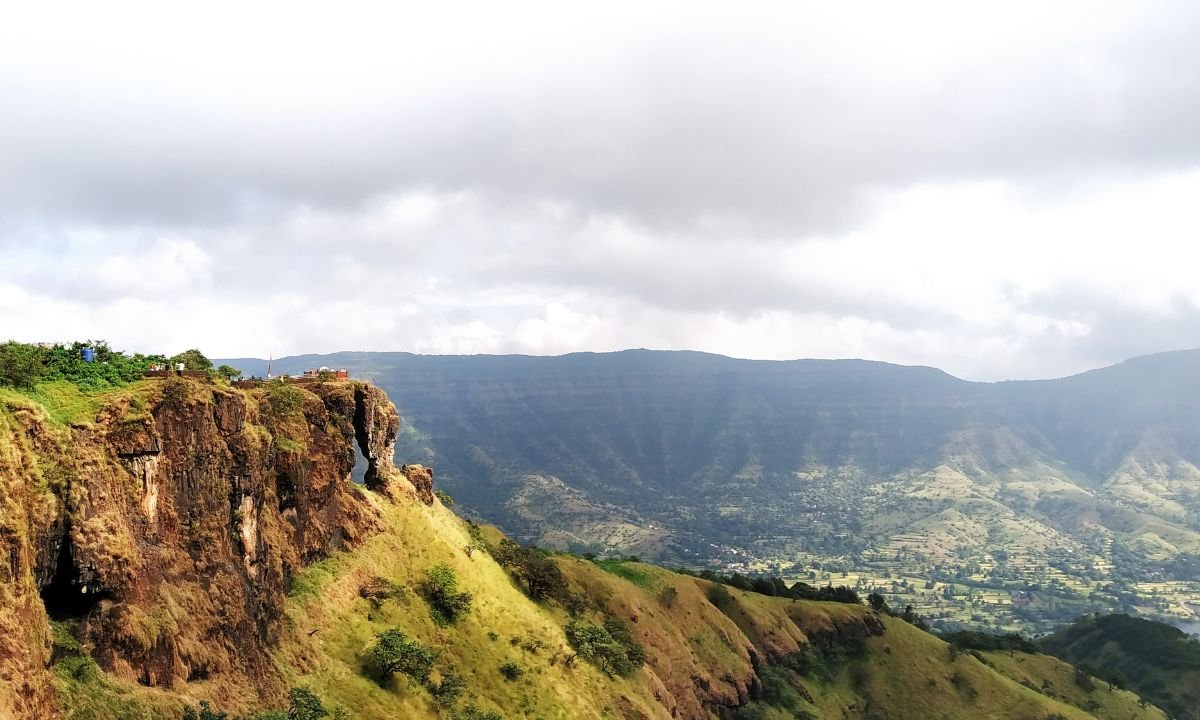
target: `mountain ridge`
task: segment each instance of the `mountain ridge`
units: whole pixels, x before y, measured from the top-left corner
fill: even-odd
[[[345,366],[386,390],[410,424],[398,443],[397,460],[436,465],[443,485],[474,516],[494,522],[518,537],[558,547],[641,556],[693,565],[710,563],[823,576],[831,568],[861,571],[864,587],[891,589],[888,573],[940,588],[964,579],[986,597],[1001,602],[989,587],[1036,594],[1033,605],[1005,604],[1005,617],[1019,628],[1046,629],[1083,611],[1140,609],[1159,617],[1194,618],[1200,590],[1172,568],[1200,553],[1200,350],[1145,356],[1064,378],[985,383],[963,380],[936,369],[863,360],[742,360],[698,352],[635,350],[558,356],[433,356],[379,353],[311,355],[273,361],[276,372],[295,372],[317,365]],[[936,593],[914,598],[925,611],[959,623],[972,614],[964,600],[943,608]],[[1150,597],[1154,582],[1168,582],[1169,608]],[[995,554],[1008,544],[1018,546],[1016,555]]]

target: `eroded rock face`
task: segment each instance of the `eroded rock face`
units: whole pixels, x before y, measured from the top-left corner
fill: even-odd
[[[55,429],[33,411],[24,414],[20,428],[4,427],[27,451],[20,457],[0,457],[0,497],[25,509],[19,517],[0,517],[0,574],[7,580],[0,589],[0,601],[12,611],[0,617],[0,678],[16,689],[9,698],[0,689],[0,716],[56,717],[48,679],[49,629],[40,590],[51,613],[78,620],[80,637],[104,669],[150,686],[178,686],[191,680],[233,673],[255,678],[266,698],[284,691],[267,654],[278,634],[286,590],[292,576],[303,566],[338,549],[355,546],[379,528],[375,510],[363,492],[349,481],[358,442],[374,468],[374,486],[391,490],[410,482],[390,462],[400,418],[382,391],[357,383],[321,383],[303,387],[303,407],[276,415],[261,389],[247,392],[221,389],[194,380],[168,379],[146,408],[130,409],[127,399],[103,410],[94,425]]]
[[[355,391],[354,431],[360,449],[369,464],[364,478],[366,485],[373,490],[394,498],[405,495],[416,498],[428,505],[433,505],[432,472],[420,465],[405,466],[398,470],[393,463],[397,435],[400,427],[399,417],[394,406],[383,391],[372,385],[356,384]]]

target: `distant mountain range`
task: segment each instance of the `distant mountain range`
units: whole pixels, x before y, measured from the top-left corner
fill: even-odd
[[[1200,559],[1200,351],[1166,352],[1057,380],[985,383],[963,381],[936,369],[854,360],[755,361],[699,353],[633,350],[558,356],[423,356],[404,353],[340,353],[276,359],[274,372],[296,372],[315,366],[345,367],[387,390],[407,422],[396,460],[433,465],[442,486],[467,510],[522,538],[549,545],[693,564],[716,562],[798,573],[856,572],[877,585],[889,578],[925,578],[930,586],[914,597],[934,613],[942,600],[954,605],[956,580],[971,592],[1013,593],[1012,613],[1069,619],[1082,610],[1123,608],[1186,618],[1200,601],[1190,590]],[[262,360],[223,360],[249,373],[264,374]],[[1168,583],[1162,601],[1151,600],[1150,582]],[[889,589],[903,596],[909,583]]]

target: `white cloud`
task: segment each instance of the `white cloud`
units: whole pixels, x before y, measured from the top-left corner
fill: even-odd
[[[963,376],[989,378],[1056,375],[1159,350],[1200,344],[1200,286],[1193,281],[1199,220],[1192,207],[1200,189],[1199,92],[1191,81],[1200,64],[1192,32],[1200,13],[1189,3],[1011,3],[993,8],[967,3],[768,3],[732,12],[723,3],[617,3],[583,7],[557,3],[350,5],[306,10],[290,4],[181,9],[156,3],[80,8],[73,23],[35,3],[16,8],[0,30],[0,332],[31,340],[103,336],[131,350],[174,350],[194,345],[223,356],[371,349],[450,353],[692,348],[749,357],[855,356],[940,366]]]

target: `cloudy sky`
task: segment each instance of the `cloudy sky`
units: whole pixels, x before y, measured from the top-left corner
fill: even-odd
[[[122,349],[171,352],[195,345],[218,357],[368,349],[444,353],[556,353],[636,347],[697,349],[754,358],[858,357],[932,365],[973,380],[1057,376],[1141,354],[1200,345],[1200,6],[1186,2],[830,3],[631,3],[317,3],[85,4],[28,3],[6,10],[0,37],[0,335],[28,341],[103,337]]]

